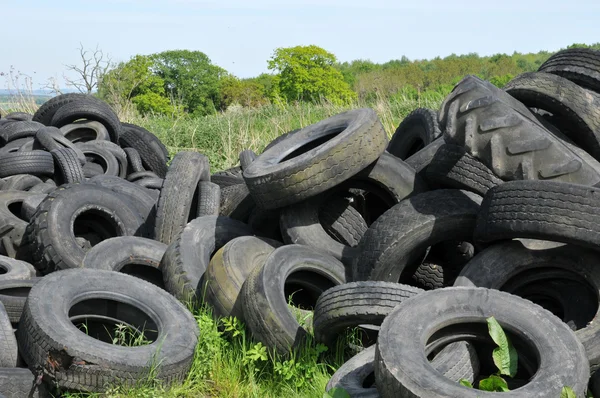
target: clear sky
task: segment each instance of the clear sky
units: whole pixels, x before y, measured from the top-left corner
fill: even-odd
[[[88,48],[99,47],[116,61],[126,61],[134,54],[148,54],[171,49],[199,50],[205,52],[213,62],[240,77],[251,77],[267,71],[267,61],[276,47],[315,44],[335,54],[341,62],[364,58],[381,63],[405,55],[411,60],[474,52],[485,55],[503,52],[533,52],[544,49],[554,50],[576,42],[592,43],[600,41],[600,0],[345,0],[161,0],[54,0],[0,0],[0,72],[7,72],[10,67],[33,76],[34,88],[39,88],[51,76],[61,78],[66,64],[77,63],[79,43]]]

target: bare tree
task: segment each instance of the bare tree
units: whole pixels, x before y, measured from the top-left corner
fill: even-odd
[[[96,46],[96,49],[92,51],[84,49],[83,45],[80,43],[79,49],[81,60],[81,65],[66,65],[67,70],[77,73],[77,78],[70,78],[65,75],[63,75],[67,85],[74,87],[80,92],[90,94],[96,89],[99,81],[104,74],[108,71],[111,66],[111,58]]]

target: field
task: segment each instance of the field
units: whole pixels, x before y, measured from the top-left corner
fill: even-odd
[[[330,376],[343,362],[341,352],[322,352],[323,347],[309,343],[294,357],[285,361],[275,358],[261,345],[250,341],[240,323],[232,319],[215,321],[207,308],[194,310],[201,332],[192,369],[187,379],[180,386],[164,387],[157,383],[150,374],[147,380],[134,387],[114,387],[104,395],[68,394],[62,395],[69,398],[98,397],[102,396],[135,398],[250,397],[322,397]],[[320,104],[300,103],[284,106],[270,105],[257,108],[244,108],[214,115],[196,118],[185,117],[173,118],[162,116],[121,116],[122,120],[140,125],[157,135],[165,144],[172,156],[179,151],[199,151],[210,159],[211,173],[237,165],[239,152],[245,149],[252,149],[258,153],[274,138],[288,131],[309,125],[329,116],[354,108],[369,107],[375,109],[390,137],[404,117],[417,107],[438,108],[443,98],[442,94],[417,101],[401,97],[380,99],[370,103],[358,102],[342,107],[324,103]],[[3,105],[1,112],[25,110],[17,104]]]

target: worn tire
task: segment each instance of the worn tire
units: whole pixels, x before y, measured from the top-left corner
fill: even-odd
[[[358,247],[360,254],[353,264],[354,281],[367,280],[381,280],[395,282],[411,277],[428,247],[449,239],[463,241],[471,241],[481,198],[473,193],[457,190],[435,190],[411,197],[394,206],[375,221],[366,232]]]
[[[255,160],[257,156],[256,153],[251,150],[247,149],[249,150],[243,150],[239,155],[240,167],[242,171],[249,167],[251,163]]]
[[[0,368],[0,396],[7,398],[50,398],[51,396],[44,383],[38,384],[36,376],[32,372],[31,370],[22,368]]]
[[[438,122],[438,116],[436,111],[426,108],[417,108],[404,118],[393,135],[387,147],[387,151],[393,155],[403,160],[407,159],[428,145],[441,135],[441,131]]]
[[[268,256],[263,266],[255,267],[246,280],[241,291],[244,316],[247,325],[255,339],[263,343],[268,349],[272,349],[282,356],[289,355],[291,350],[302,345],[303,341],[307,334],[306,330],[302,328],[288,307],[288,299],[285,292],[286,279],[296,272],[295,285],[306,291],[307,296],[303,298],[308,305],[314,305],[320,295],[328,288],[345,283],[345,273],[344,266],[333,257],[300,245],[288,245],[277,249]]]
[[[55,96],[42,104],[33,115],[32,120],[43,124],[44,125],[49,126],[56,111],[64,105],[68,103],[81,100],[96,101],[101,102],[93,96],[79,93],[68,93]]]
[[[256,207],[255,201],[250,194],[246,185],[243,182],[239,184],[221,187],[220,204],[219,215],[226,216],[243,222],[247,222],[251,214]]]
[[[584,151],[549,132],[527,107],[502,90],[474,76],[468,76],[459,83],[445,100],[440,110],[440,122],[443,127],[446,142],[466,147],[468,152],[492,170],[494,174],[503,180],[516,180],[546,179],[590,185],[600,182],[600,163]]]
[[[143,167],[141,158],[138,151],[133,148],[125,148],[123,149],[127,156],[128,164],[128,174],[136,172],[141,172],[145,171],[144,167]]]
[[[253,235],[252,230],[244,223],[221,216],[205,216],[196,219],[187,224],[168,247],[161,261],[161,265],[166,289],[182,302],[196,304],[203,298],[201,279],[207,267],[214,252],[222,247],[231,240],[240,236]]]
[[[26,300],[32,287],[43,278],[27,278],[29,279],[1,280],[0,283],[0,302],[4,307],[8,316],[10,323],[14,325],[18,324],[22,315]]]
[[[80,143],[98,140],[110,140],[110,137],[106,128],[102,123],[96,121],[82,120],[80,121],[76,121],[70,124],[65,125],[60,128],[61,133],[70,141],[74,143]]]
[[[600,270],[596,265],[600,263],[600,253],[569,245],[557,246],[552,243],[543,248],[530,249],[521,242],[513,240],[493,245],[480,253],[465,266],[455,282],[455,286],[482,287],[504,291],[528,299],[553,312],[572,328],[585,348],[592,372],[600,367],[600,325],[594,321],[600,313],[598,306],[598,296],[600,292]]]
[[[152,171],[162,178],[166,176],[168,169],[167,165],[168,157],[168,151],[162,142],[153,134],[147,130],[139,126],[127,123],[120,123],[123,129],[119,141],[122,147],[127,148],[135,148],[139,154],[143,164],[147,169]]]
[[[60,128],[65,125],[70,124],[77,120],[82,119],[97,121],[103,124],[107,130],[111,141],[115,143],[119,143],[119,139],[121,132],[121,126],[118,117],[110,107],[105,103],[101,101],[91,101],[86,99],[68,103],[57,109],[52,118],[50,125]]]
[[[75,183],[83,181],[85,177],[82,167],[78,159],[75,151],[70,148],[60,148],[50,151],[50,152],[54,160],[55,169],[56,169],[55,177],[59,185],[71,183]]]
[[[524,73],[511,81],[504,87],[505,91],[528,107],[540,109],[550,112],[553,116],[553,121],[558,129],[578,145],[597,159],[600,159],[600,94],[588,91],[574,83],[560,76],[541,72]]]
[[[119,162],[110,150],[96,145],[95,145],[93,141],[86,143],[78,144],[79,149],[86,155],[87,163],[93,163],[101,165],[103,172],[103,174],[115,176],[119,176],[121,169]]]
[[[212,182],[208,181],[200,181],[198,187],[199,191],[198,196],[198,205],[196,213],[197,217],[209,215],[219,215],[220,205],[221,190],[220,186]]]
[[[30,149],[25,148],[30,144],[25,144],[18,149],[19,152],[28,151],[36,149],[43,149],[49,151],[62,148],[69,148],[76,152],[77,158],[82,166],[87,161],[82,151],[74,144],[65,137],[62,134],[58,128],[54,127],[44,127],[36,132],[35,138]]]
[[[10,120],[25,121],[31,121],[33,117],[33,115],[29,113],[25,112],[10,112],[3,117]]]
[[[0,158],[0,177],[2,178],[18,174],[47,175],[54,175],[54,162],[51,154],[45,151],[32,151],[30,152],[18,152],[6,155]]]
[[[27,138],[35,136],[37,131],[45,126],[37,122],[29,121],[17,121],[15,122],[6,124],[0,127],[0,145],[4,146],[8,143],[20,139]]]
[[[4,392],[2,386],[3,382],[6,383],[1,374],[2,368],[13,368],[17,366],[18,360],[18,348],[17,343],[9,317],[4,305],[0,301],[0,394]]]
[[[81,267],[86,268],[107,270],[124,273],[144,280],[164,289],[164,284],[162,272],[160,268],[160,263],[168,245],[147,238],[128,236],[122,236],[105,240],[99,243],[86,253],[81,263]]]
[[[491,341],[485,323],[487,317],[494,316],[506,331],[514,331],[509,337],[519,353],[528,348],[532,358],[539,365],[528,383],[515,391],[503,393],[506,397],[558,397],[564,385],[571,387],[578,396],[584,396],[589,376],[589,368],[583,347],[569,328],[551,313],[527,300],[502,292],[481,288],[448,288],[423,293],[405,301],[394,309],[383,322],[378,339],[375,356],[375,375],[378,389],[383,397],[490,397],[498,394],[468,388],[448,379],[438,372],[434,372],[426,354],[437,341],[427,341],[426,331],[437,330],[436,336],[442,341],[462,332],[466,335]],[[444,336],[444,327],[451,323],[457,328],[452,331],[448,330]],[[480,329],[474,327],[473,323],[483,325]]]
[[[245,281],[255,267],[261,267],[269,255],[281,245],[266,239],[250,236],[241,236],[230,241],[215,253],[210,262],[203,277],[204,288],[203,295],[204,302],[211,307],[216,318],[222,318],[233,316],[244,322],[240,291]]]
[[[195,215],[197,203],[198,182],[210,179],[208,159],[204,156],[196,152],[179,152],[174,158],[164,180],[157,206],[155,233],[155,239],[167,244],[171,243],[177,235]]]
[[[244,179],[253,198],[260,207],[267,209],[278,208],[305,200],[339,184],[365,168],[376,160],[383,152],[387,143],[387,136],[375,112],[370,109],[357,109],[334,116],[290,134],[284,139],[257,157],[243,173]]]
[[[152,364],[158,364],[155,369],[156,379],[166,383],[181,381],[185,378],[192,364],[199,332],[197,324],[191,313],[166,292],[142,280],[109,271],[80,269],[58,272],[44,278],[33,287],[28,298],[17,334],[19,345],[25,360],[31,368],[38,368],[59,387],[94,392],[99,392],[118,382],[131,385],[147,377]],[[156,331],[151,344],[134,347],[125,347],[103,342],[78,330],[69,319],[78,316],[87,319],[97,316],[113,318],[115,323],[121,321],[131,324],[139,330]],[[112,305],[94,307],[94,313],[90,314],[90,306],[85,304],[85,298],[99,300],[108,300]],[[52,295],[57,291],[62,291],[61,295]],[[75,299],[83,300],[74,305]],[[49,357],[54,359],[55,363],[48,361]],[[46,299],[53,296],[53,300]]]
[[[242,172],[241,167],[237,166],[232,168],[214,173],[211,177],[211,181],[217,184],[222,188],[233,185],[244,184],[244,180],[242,176]]]
[[[573,48],[560,51],[551,56],[547,61],[542,64],[538,70],[540,72],[550,73],[561,76],[575,83],[584,88],[600,93],[600,53],[598,50],[583,48]]]
[[[28,241],[30,242],[35,266],[41,272],[45,274],[58,270],[79,267],[87,251],[96,244],[108,238],[119,236],[139,236],[146,237],[150,234],[145,225],[145,220],[135,206],[125,197],[116,194],[110,190],[94,184],[73,184],[58,188],[47,196],[42,202],[27,229]],[[77,238],[83,238],[86,247],[82,247]]]

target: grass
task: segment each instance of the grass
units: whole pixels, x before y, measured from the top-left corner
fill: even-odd
[[[138,385],[133,387],[115,387],[103,394],[63,394],[67,398],[100,397],[138,398],[257,397],[322,397],[327,383],[336,368],[342,364],[342,354],[323,352],[324,347],[309,342],[292,357],[286,360],[276,358],[259,343],[254,343],[247,335],[242,325],[235,319],[214,320],[208,308],[195,311],[195,316],[200,328],[200,336],[191,371],[181,385],[169,387],[161,386],[152,376],[154,371]],[[418,107],[438,108],[443,98],[442,94],[416,100],[407,97],[381,98],[369,103],[358,102],[345,106],[301,103],[282,106],[270,105],[252,109],[241,109],[201,118],[152,116],[138,117],[122,117],[122,121],[127,121],[143,126],[159,137],[169,150],[171,156],[180,151],[198,151],[209,157],[212,173],[237,165],[239,152],[245,149],[251,149],[258,153],[272,140],[285,132],[306,126],[333,115],[353,108],[370,107],[377,112],[385,129],[390,137],[404,117]],[[0,110],[4,114],[8,111],[34,111],[25,97],[17,103]],[[120,339],[128,345],[140,344],[144,339],[123,330]],[[311,323],[305,312],[293,310],[299,322],[307,326]]]

